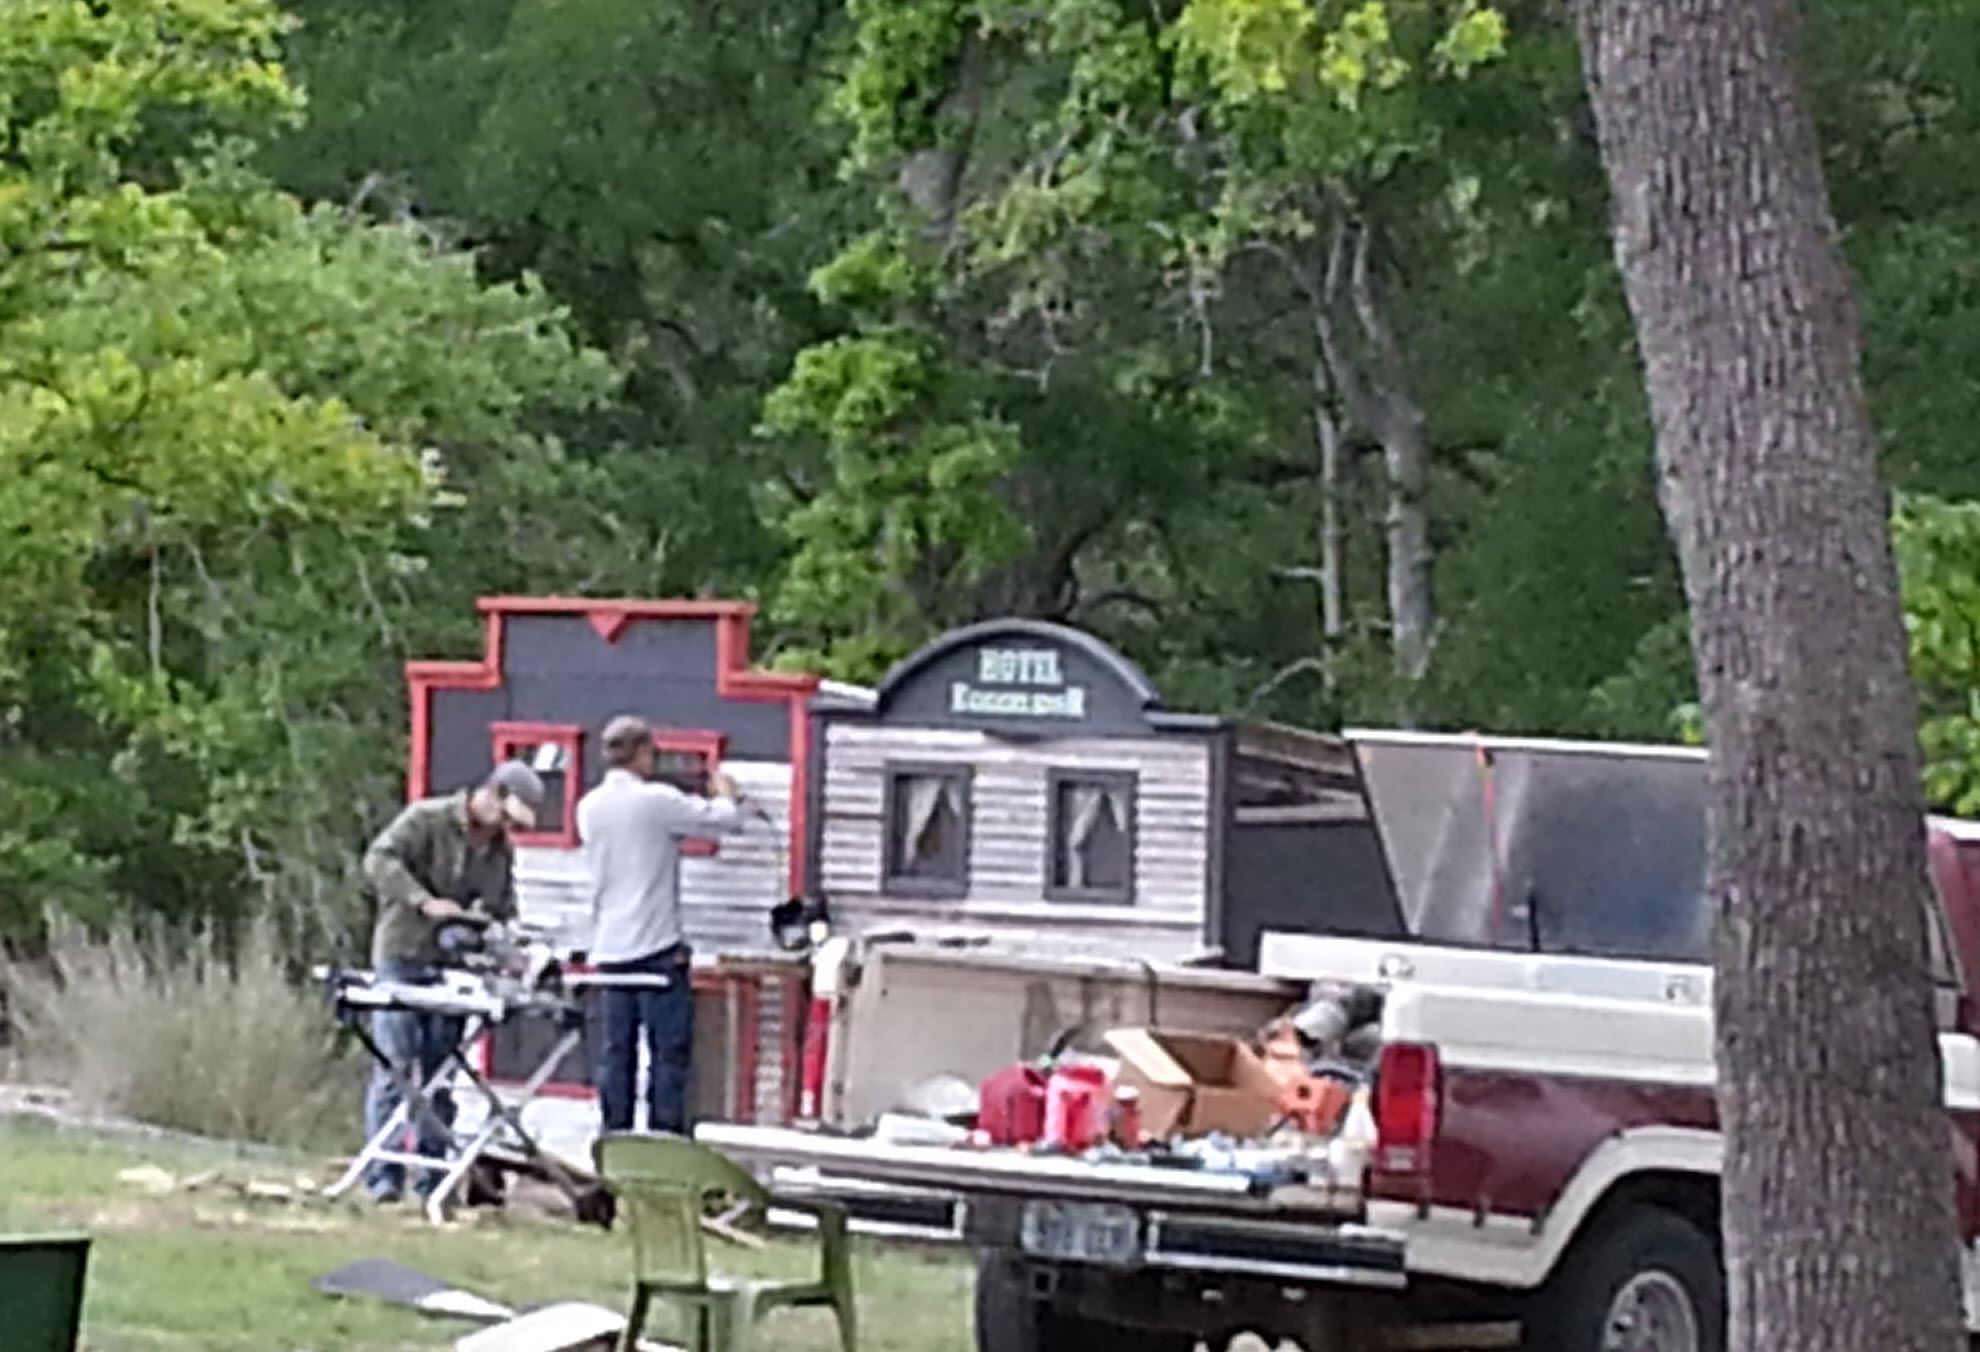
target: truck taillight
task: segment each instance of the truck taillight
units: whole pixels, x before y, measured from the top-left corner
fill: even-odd
[[[1441,1085],[1438,1049],[1427,1044],[1393,1043],[1383,1046],[1379,1062],[1376,1085],[1376,1112],[1377,1138],[1373,1168],[1383,1173],[1418,1173],[1429,1169],[1431,1148],[1437,1131]]]

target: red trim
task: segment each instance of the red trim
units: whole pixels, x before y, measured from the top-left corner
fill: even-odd
[[[692,973],[691,984],[697,995],[718,991],[740,999],[737,1054],[739,1060],[735,1102],[722,1106],[727,1121],[756,1122],[758,1109],[757,1079],[760,1067],[761,1003],[764,989],[770,978],[768,974],[703,970]],[[803,978],[783,977],[785,1018],[781,1100],[786,1110],[786,1122],[795,1116],[798,1091],[796,1022],[789,1014],[803,997]],[[539,1097],[567,1101],[594,1101],[597,1095],[588,1078],[571,1080],[554,1079],[539,1091]],[[515,1088],[521,1083],[494,1077],[492,1036],[484,1032],[470,1052],[479,1071],[497,1088]],[[574,965],[569,971],[579,974],[590,969]],[[579,1075],[587,1075],[590,1068],[579,1066]]]
[[[682,730],[664,729],[654,732],[653,741],[658,751],[701,756],[706,771],[713,771],[723,758],[727,737],[721,733],[703,730]],[[681,840],[679,851],[683,857],[703,858],[713,857],[719,854],[719,841],[711,838],[692,837]]]
[[[511,838],[517,846],[570,849],[578,846],[576,812],[583,775],[582,751],[583,729],[573,725],[526,722],[496,722],[489,725],[493,763],[499,764],[510,756],[516,747],[557,743],[565,749],[566,762],[563,774],[563,791],[559,828],[553,831],[510,832]]]
[[[788,896],[803,896],[805,889],[806,851],[809,840],[809,820],[812,722],[807,700],[793,699],[789,707],[790,787],[787,808],[789,847],[786,853]]]
[[[482,614],[545,614],[622,615],[629,619],[700,619],[740,618],[746,621],[755,613],[756,606],[748,602],[698,599],[668,599],[497,596],[480,598],[476,607]]]
[[[725,734],[704,730],[660,729],[653,734],[653,741],[657,750],[701,755],[711,768],[723,758],[728,739]]]
[[[714,620],[716,627],[716,693],[728,700],[789,704],[790,779],[787,814],[789,891],[794,896],[803,893],[808,872],[808,778],[812,728],[806,705],[819,686],[817,675],[752,670],[750,626],[756,608],[748,602],[710,600],[499,596],[479,598],[476,606],[484,621],[483,655],[479,661],[412,661],[405,664],[410,716],[407,794],[409,802],[431,794],[431,693],[438,689],[493,691],[502,686],[505,619],[512,615],[582,615],[605,642],[616,642],[633,620]]]
[[[831,1026],[834,1017],[836,1000],[813,994],[809,1002],[805,1023],[801,1056],[800,1091],[797,1116],[800,1121],[816,1121],[822,1119],[824,1106],[825,1074],[828,1066]]]
[[[541,1087],[538,1097],[566,1101],[590,1101],[595,1099],[596,1093],[594,1088],[588,1084],[578,1081],[558,1081],[554,1080]]]
[[[740,1063],[735,1108],[736,1120],[743,1122],[755,1122],[757,1117],[757,1080],[759,1068],[760,1006],[764,982],[759,980],[742,986],[739,992],[737,1047]]]
[[[632,616],[624,611],[595,610],[588,613],[587,618],[595,632],[608,644],[615,644],[633,620]]]
[[[720,615],[716,624],[718,693],[729,699],[772,702],[794,698],[807,699],[817,690],[821,679],[814,674],[769,672],[750,668],[750,623],[753,607],[738,606]]]
[[[539,1097],[570,1101],[581,1101],[595,1099],[595,1091],[588,1078],[573,1079],[554,1079],[539,1089]],[[484,1032],[476,1041],[472,1054],[477,1070],[497,1088],[518,1088],[522,1081],[499,1079],[493,1074],[493,1033]],[[580,1065],[575,1068],[580,1076],[587,1076],[588,1068]]]
[[[503,623],[498,613],[484,613],[484,655],[479,662],[419,660],[404,664],[410,708],[410,734],[407,793],[408,801],[415,801],[430,795],[430,693],[435,689],[491,691],[501,687]]]
[[[807,981],[801,976],[791,976],[784,979],[780,1003],[780,1015],[783,1047],[780,1062],[780,1076],[782,1084],[783,1125],[797,1121],[803,1089],[801,1070],[802,1052],[800,1025],[806,999]]]

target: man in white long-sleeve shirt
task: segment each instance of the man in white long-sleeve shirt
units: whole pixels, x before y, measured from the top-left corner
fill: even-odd
[[[639,1040],[643,1028],[648,1052],[647,1131],[684,1133],[694,1027],[690,952],[684,940],[679,883],[681,841],[733,832],[742,825],[739,796],[730,777],[718,772],[712,778],[713,797],[703,799],[653,779],[657,756],[652,730],[642,719],[627,715],[612,719],[601,735],[608,771],[599,785],[584,796],[577,809],[577,823],[590,878],[593,932],[588,958],[600,975],[648,978],[637,984],[605,984],[600,990],[593,1030],[598,1046],[595,1080],[605,1132],[632,1131]]]

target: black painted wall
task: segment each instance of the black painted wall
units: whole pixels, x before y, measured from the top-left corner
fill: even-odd
[[[786,761],[791,757],[787,704],[723,699],[717,689],[715,620],[634,620],[613,644],[605,642],[582,615],[513,615],[505,617],[503,688],[490,692],[437,689],[431,695],[429,766],[433,792],[446,792],[474,783],[491,768],[491,722],[574,724],[585,731],[583,763],[585,787],[595,784],[604,771],[595,738],[605,722],[618,713],[635,712],[660,729],[716,731],[727,736],[726,757],[739,760]]]
[[[1225,966],[1248,970],[1256,968],[1261,935],[1267,930],[1373,938],[1401,937],[1402,922],[1373,826],[1365,821],[1299,823],[1231,823],[1227,839],[1221,932],[1214,940],[1223,947]]]
[[[491,723],[510,721],[510,696],[506,690],[478,691],[435,689],[430,696],[429,728],[430,732],[429,765],[430,790],[436,795],[478,784],[492,769]]]

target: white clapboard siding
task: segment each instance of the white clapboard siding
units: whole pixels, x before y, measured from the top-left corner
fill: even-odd
[[[1210,757],[1207,742],[1179,737],[1140,739],[1077,738],[1042,742],[1007,742],[968,732],[828,722],[818,878],[840,926],[857,932],[907,927],[930,939],[987,939],[1001,948],[1179,959],[1199,950],[1206,903],[1210,800]],[[1045,901],[1049,774],[1054,770],[1131,771],[1137,778],[1134,904],[1127,906],[1077,905]],[[884,779],[887,762],[956,764],[973,770],[969,889],[961,900],[883,895]]]
[[[723,766],[752,804],[767,810],[772,823],[751,819],[739,833],[720,838],[719,854],[704,858],[688,857],[681,860],[681,883],[685,925],[689,944],[702,953],[751,953],[770,948],[767,911],[788,894],[790,766],[775,762],[725,762]],[[581,851],[533,848],[517,850],[518,905],[525,922],[556,931],[560,941],[582,948],[588,941],[589,911],[588,879]]]

